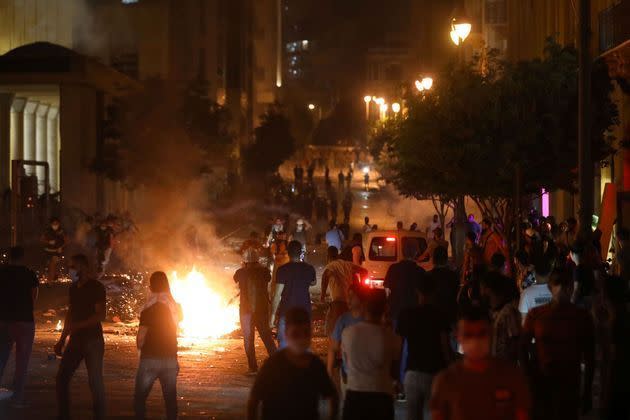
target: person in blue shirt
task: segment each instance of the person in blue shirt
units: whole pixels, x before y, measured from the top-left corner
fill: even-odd
[[[330,223],[330,230],[326,232],[325,239],[328,246],[333,246],[337,248],[340,253],[342,251],[345,238],[342,231],[337,227],[336,223],[333,219]]]
[[[364,321],[364,311],[362,291],[360,285],[351,285],[348,291],[348,302],[349,310],[339,317],[329,338],[329,344],[327,360],[327,367],[328,373],[333,381],[338,386],[341,391],[341,402],[344,399],[346,378],[343,363],[341,359],[341,339],[344,329],[360,322]]]

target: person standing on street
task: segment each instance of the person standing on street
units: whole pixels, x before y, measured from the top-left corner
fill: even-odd
[[[319,403],[322,398],[328,400],[328,418],[332,420],[337,419],[339,401],[334,385],[327,374],[325,364],[310,351],[312,332],[309,312],[302,308],[294,307],[284,313],[286,325],[286,348],[276,352],[265,361],[252,386],[247,406],[247,420],[320,420]]]
[[[69,292],[69,305],[60,339],[54,346],[55,354],[62,357],[56,378],[56,389],[59,414],[59,419],[70,419],[70,380],[83,360],[87,369],[89,386],[92,394],[94,419],[105,419],[105,392],[103,380],[103,365],[104,347],[103,332],[101,323],[106,317],[106,295],[104,286],[92,276],[87,256],[79,254],[71,258],[69,270],[72,281]]]
[[[309,264],[300,261],[301,249],[301,244],[296,241],[291,241],[288,245],[288,255],[291,261],[279,268],[277,272],[277,284],[276,282],[271,315],[271,325],[275,324],[276,319],[278,319],[278,336],[279,348],[284,349],[287,344],[285,332],[285,328],[286,324],[285,315],[290,308],[298,307],[306,311],[310,315],[312,310],[309,289],[316,284],[316,273],[314,267]]]
[[[372,225],[370,225],[370,218],[367,216],[365,216],[364,219],[364,224],[362,230],[364,234],[370,233],[372,230]]]
[[[150,278],[150,289],[151,293],[141,312],[137,337],[137,347],[140,352],[140,360],[135,384],[134,403],[136,418],[140,420],[144,420],[146,416],[146,400],[156,380],[160,381],[161,387],[166,409],[166,419],[171,420],[177,419],[177,395],[176,386],[179,369],[177,357],[177,331],[178,325],[182,318],[182,311],[180,305],[176,303],[171,293],[167,275],[162,272],[154,272]]]
[[[483,263],[489,266],[491,263],[492,256],[497,253],[502,253],[507,258],[507,251],[501,236],[493,227],[493,222],[487,218],[482,219],[482,230],[481,237],[479,240],[482,250]]]
[[[347,390],[343,408],[343,420],[394,420],[393,384],[395,379],[391,374],[395,371],[394,367],[400,353],[400,341],[392,331],[384,325],[384,318],[386,302],[385,293],[381,290],[373,289],[368,292],[366,300],[365,321],[348,327],[343,331],[341,339],[341,349],[344,365],[347,370]]]
[[[535,283],[524,290],[521,294],[518,309],[522,316],[524,322],[529,311],[537,307],[551,302],[552,298],[551,292],[547,284],[555,263],[555,255],[550,247],[544,254],[541,250],[534,252],[534,265]]]
[[[408,342],[409,350],[408,361],[404,381],[404,386],[407,399],[407,420],[421,420],[429,417],[429,403],[433,378],[438,372],[448,366],[452,354],[449,342],[449,334],[451,323],[448,315],[434,301],[436,289],[435,279],[431,276],[420,284],[418,291],[418,305],[402,311],[399,318],[396,333]]]
[[[328,246],[336,247],[339,253],[342,251],[345,238],[342,231],[338,227],[335,220],[331,220],[329,225],[330,229],[326,232],[325,239]]]
[[[21,406],[24,402],[24,391],[29,362],[31,355],[35,332],[35,326],[33,314],[33,309],[38,293],[38,279],[36,274],[22,264],[24,250],[19,247],[14,247],[9,250],[9,264],[0,266],[0,381],[12,349],[15,344],[15,368],[12,393],[6,396],[12,396],[14,405]]]
[[[240,289],[240,305],[239,309],[241,330],[243,334],[244,346],[248,362],[249,374],[255,374],[258,369],[255,351],[255,329],[257,329],[269,355],[273,354],[277,350],[269,325],[269,304],[268,287],[271,277],[268,269],[259,263],[259,256],[255,249],[247,249],[243,255],[243,267],[236,271],[234,278]]]
[[[57,217],[52,217],[49,226],[42,237],[42,241],[44,244],[44,250],[48,259],[48,265],[47,274],[49,282],[53,282],[57,279],[58,273],[58,268],[60,261],[63,256],[64,248],[66,244],[66,236],[64,231],[61,226],[61,222]]]
[[[528,420],[531,404],[527,380],[519,368],[510,363],[493,358],[490,353],[491,345],[491,324],[486,311],[477,307],[471,307],[464,312],[458,321],[457,332],[459,342],[463,350],[463,359],[451,365],[436,376],[433,382],[431,401],[432,420]]]
[[[552,295],[551,303],[533,308],[526,317],[520,343],[519,360],[530,377],[535,397],[534,411],[536,419],[563,420],[578,420],[580,413],[587,414],[592,408],[592,389],[594,373],[595,351],[594,326],[590,313],[570,302],[573,289],[573,281],[570,271],[566,270],[557,270],[550,276],[548,285]],[[582,381],[582,364],[584,372]]]

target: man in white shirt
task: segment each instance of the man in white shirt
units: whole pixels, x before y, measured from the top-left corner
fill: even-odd
[[[534,266],[536,282],[521,293],[519,304],[519,312],[521,312],[523,323],[529,311],[536,307],[549,303],[552,299],[552,295],[547,284],[554,265],[553,253],[547,252],[538,256],[534,255]],[[534,254],[538,253],[534,250]]]
[[[343,359],[347,370],[347,390],[343,412],[343,419],[373,419],[394,420],[393,385],[397,370],[394,366],[400,354],[401,348],[400,339],[388,328],[384,327],[383,316],[385,311],[386,299],[384,291],[377,289],[371,289],[368,295],[366,305],[366,321],[358,323],[345,329],[342,334],[341,347]]]

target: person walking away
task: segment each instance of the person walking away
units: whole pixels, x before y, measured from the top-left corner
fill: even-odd
[[[574,289],[571,301],[581,307],[590,310],[595,290],[595,270],[601,265],[595,247],[591,244],[580,241],[576,241],[570,249],[570,257],[575,266],[573,271]]]
[[[105,393],[103,379],[103,366],[104,346],[103,333],[101,323],[105,318],[106,312],[106,295],[104,286],[92,276],[88,260],[85,255],[80,254],[71,257],[69,269],[72,282],[69,292],[69,305],[60,339],[54,346],[55,354],[62,357],[56,378],[56,389],[59,414],[59,419],[70,419],[70,400],[69,389],[71,379],[81,362],[85,361],[90,389],[92,394],[94,419],[105,419]]]
[[[265,361],[252,386],[247,406],[247,420],[319,420],[319,403],[322,398],[328,400],[328,418],[332,420],[337,418],[339,400],[334,385],[327,374],[325,364],[310,351],[312,332],[309,311],[299,307],[287,309],[285,314],[286,328],[286,348],[276,352]]]
[[[343,234],[339,228],[334,220],[331,220],[329,224],[329,230],[326,232],[325,239],[328,246],[333,246],[337,248],[338,252],[341,252],[343,248],[343,242],[345,238]]]
[[[367,191],[369,190],[370,178],[369,172],[366,172],[364,175],[364,182],[365,190]]]
[[[593,322],[588,312],[570,302],[573,286],[571,274],[566,270],[557,270],[550,276],[548,285],[553,297],[550,303],[534,308],[530,311],[525,320],[520,346],[520,361],[530,378],[535,395],[534,414],[537,419],[571,420],[580,418],[580,410],[585,415],[592,409],[592,390],[594,367],[594,331]],[[582,383],[582,363],[584,367],[584,378]],[[536,341],[532,347],[532,340]]]
[[[547,284],[554,266],[555,258],[555,252],[549,247],[546,252],[541,249],[534,252],[534,265],[535,283],[523,291],[521,294],[518,308],[524,322],[529,311],[539,306],[549,303],[552,299],[552,295]]]
[[[11,397],[15,406],[19,407],[24,405],[24,391],[29,361],[31,356],[35,332],[35,326],[33,312],[38,293],[38,279],[35,273],[23,265],[24,250],[19,247],[14,247],[9,250],[9,264],[0,266],[0,381],[12,350],[15,344],[15,368],[12,391],[4,392],[4,398],[0,398],[0,400]]]
[[[327,370],[332,380],[338,387],[340,391],[341,401],[344,401],[347,387],[347,369],[341,357],[341,341],[343,331],[348,327],[364,321],[364,292],[360,285],[355,284],[350,287],[348,291],[348,304],[349,310],[341,315],[337,320],[329,337],[329,342],[327,362]]]
[[[372,227],[370,224],[370,218],[367,216],[365,216],[364,219],[364,224],[362,228],[363,233],[366,234],[371,232],[372,231]]]
[[[451,330],[451,344],[453,349],[457,349],[455,338],[452,334],[454,330],[457,319],[457,296],[459,288],[459,278],[457,273],[449,268],[447,250],[442,247],[437,247],[433,254],[433,269],[426,274],[434,284],[436,288],[435,297],[435,302],[438,307],[442,309],[448,320]]]
[[[53,282],[57,279],[58,273],[58,268],[60,261],[63,256],[64,248],[67,242],[65,233],[61,226],[61,222],[58,218],[54,217],[50,221],[49,226],[42,236],[42,241],[44,245],[44,250],[48,258],[47,277],[49,282]]]
[[[178,325],[182,318],[182,309],[175,301],[171,293],[168,279],[165,273],[157,271],[150,276],[150,295],[141,312],[137,336],[137,347],[140,352],[140,360],[135,382],[134,401],[134,407],[136,418],[142,420],[146,418],[146,400],[156,380],[160,381],[161,387],[166,409],[166,419],[171,420],[177,419],[177,392],[176,387],[179,368],[177,357],[177,333]]]
[[[285,330],[286,324],[285,315],[290,308],[296,307],[301,308],[307,312],[310,316],[312,310],[310,298],[309,287],[316,285],[316,273],[314,267],[309,264],[300,261],[301,249],[301,244],[296,241],[291,241],[288,245],[288,255],[291,261],[279,268],[277,272],[277,281],[273,298],[271,325],[275,324],[276,318],[278,321],[278,332],[277,336],[280,349],[284,349],[287,344]]]
[[[518,310],[515,303],[512,289],[506,281],[508,279],[488,274],[481,279],[481,293],[482,297],[487,303],[490,310],[492,325],[491,353],[493,357],[510,362],[516,365],[518,361],[518,352],[519,340],[521,333],[521,315]]]
[[[425,270],[418,266],[415,261],[419,251],[418,242],[414,241],[406,241],[403,245],[403,260],[390,266],[386,274],[384,281],[384,287],[388,292],[389,319],[395,330],[400,313],[405,309],[413,307],[417,305],[417,301],[416,292],[419,287],[421,282],[425,280]],[[407,353],[407,343],[403,340],[402,349],[402,353],[400,357],[400,372],[399,381],[403,384],[406,369]]]
[[[407,420],[421,420],[429,417],[429,402],[433,377],[450,363],[452,356],[449,340],[449,334],[451,327],[450,317],[436,303],[436,286],[435,277],[427,276],[418,289],[418,305],[402,311],[399,318],[396,333],[408,342],[409,350],[407,369],[405,374],[404,385],[407,401]]]
[[[240,289],[240,304],[239,309],[241,330],[243,335],[244,347],[248,363],[248,374],[256,374],[258,367],[255,352],[255,330],[256,328],[269,355],[273,354],[277,349],[269,326],[269,296],[267,290],[271,277],[268,269],[259,263],[259,255],[255,249],[250,248],[243,255],[243,267],[236,271],[234,279]]]
[[[459,319],[457,329],[458,340],[463,350],[463,358],[438,374],[434,380],[430,405],[433,420],[528,420],[531,406],[530,395],[526,378],[519,368],[510,363],[491,357],[491,324],[486,311],[475,306],[466,310]]]
[[[359,278],[366,273],[366,271],[351,263],[340,258],[336,247],[328,247],[328,263],[324,269],[322,276],[320,302],[326,302],[327,293],[330,289],[331,303],[326,316],[325,326],[327,337],[331,334],[339,317],[348,310],[348,291],[355,282],[355,278]]]
[[[393,367],[397,361],[400,354],[400,341],[390,329],[384,325],[384,319],[386,300],[384,291],[377,289],[370,289],[366,301],[365,321],[346,328],[342,333],[341,344],[342,357],[347,368],[347,389],[342,415],[343,420],[394,420],[393,381],[392,373],[396,370]]]
[[[341,172],[341,169],[338,175],[338,179],[339,189],[342,190],[345,186],[345,176],[342,170]]]
[[[342,201],[342,208],[344,215],[344,223],[349,223],[350,219],[351,209],[352,211],[353,199],[352,192],[349,190],[346,192]]]
[[[487,265],[491,265],[491,259],[493,255],[499,252],[505,255],[507,254],[502,238],[498,232],[496,232],[493,226],[493,222],[487,218],[482,219],[482,234],[479,242],[482,248],[482,253],[483,263]]]
[[[270,282],[271,299],[274,299],[275,288],[277,281],[277,272],[280,267],[290,262],[290,259],[288,253],[288,244],[286,234],[282,231],[277,233],[276,237],[270,247],[270,253],[273,259],[272,275],[271,284]],[[301,254],[301,248],[300,249],[300,256]]]
[[[307,251],[307,232],[312,228],[311,224],[304,219],[300,217],[296,222],[295,230],[291,234],[289,240],[296,240],[302,244],[302,256],[301,260],[303,261],[306,259]]]

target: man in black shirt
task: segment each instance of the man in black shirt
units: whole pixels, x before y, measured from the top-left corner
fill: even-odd
[[[397,326],[396,333],[402,337],[408,342],[409,350],[407,368],[404,381],[404,387],[408,403],[407,416],[408,420],[424,419],[428,413],[432,381],[435,374],[447,366],[451,358],[448,333],[451,326],[449,318],[438,306],[434,304],[434,299],[437,285],[432,277],[428,278],[420,284],[418,291],[418,305],[414,307],[405,309],[400,315]]]
[[[167,275],[162,272],[154,272],[150,278],[150,289],[151,293],[141,313],[137,338],[137,346],[141,353],[135,386],[134,401],[135,414],[138,419],[144,419],[146,415],[146,400],[155,381],[159,379],[166,408],[167,420],[173,420],[177,418],[177,396],[176,385],[179,368],[177,357],[177,327],[182,317],[181,307],[176,303],[171,293]]]
[[[240,322],[243,335],[245,352],[248,360],[249,373],[254,374],[258,369],[255,351],[255,328],[257,329],[269,355],[273,354],[277,349],[269,325],[269,298],[267,288],[271,278],[270,271],[259,263],[259,256],[255,248],[247,248],[243,254],[243,267],[236,271],[234,278],[240,289]]]
[[[15,343],[16,349],[16,365],[13,384],[13,401],[18,405],[22,404],[26,376],[34,339],[35,329],[33,314],[33,307],[38,293],[38,280],[36,274],[21,264],[24,254],[23,248],[15,247],[9,251],[9,265],[0,266],[0,380],[12,348]]]
[[[247,415],[248,420],[260,419],[265,420],[315,420],[320,419],[318,409],[320,398],[329,399],[329,419],[337,419],[338,401],[336,390],[327,373],[325,365],[319,358],[309,351],[311,343],[311,326],[309,313],[304,308],[292,308],[285,313],[287,347],[274,353],[263,365],[252,388],[248,404]],[[257,415],[262,404],[262,416]]]
[[[433,262],[434,268],[427,273],[435,285],[436,290],[435,297],[435,302],[444,312],[449,319],[450,323],[454,325],[457,318],[457,296],[459,285],[459,279],[457,273],[448,267],[448,254],[446,248],[439,246],[434,250],[433,257]]]
[[[73,283],[70,287],[69,294],[69,308],[65,318],[64,327],[60,338],[54,347],[55,353],[62,357],[56,379],[57,399],[60,420],[70,418],[69,386],[71,378],[81,362],[85,360],[93,401],[94,419],[101,419],[105,418],[105,396],[103,378],[103,366],[104,344],[101,322],[105,319],[106,311],[106,296],[104,286],[90,275],[89,261],[85,255],[76,255],[71,258],[69,269]]]

